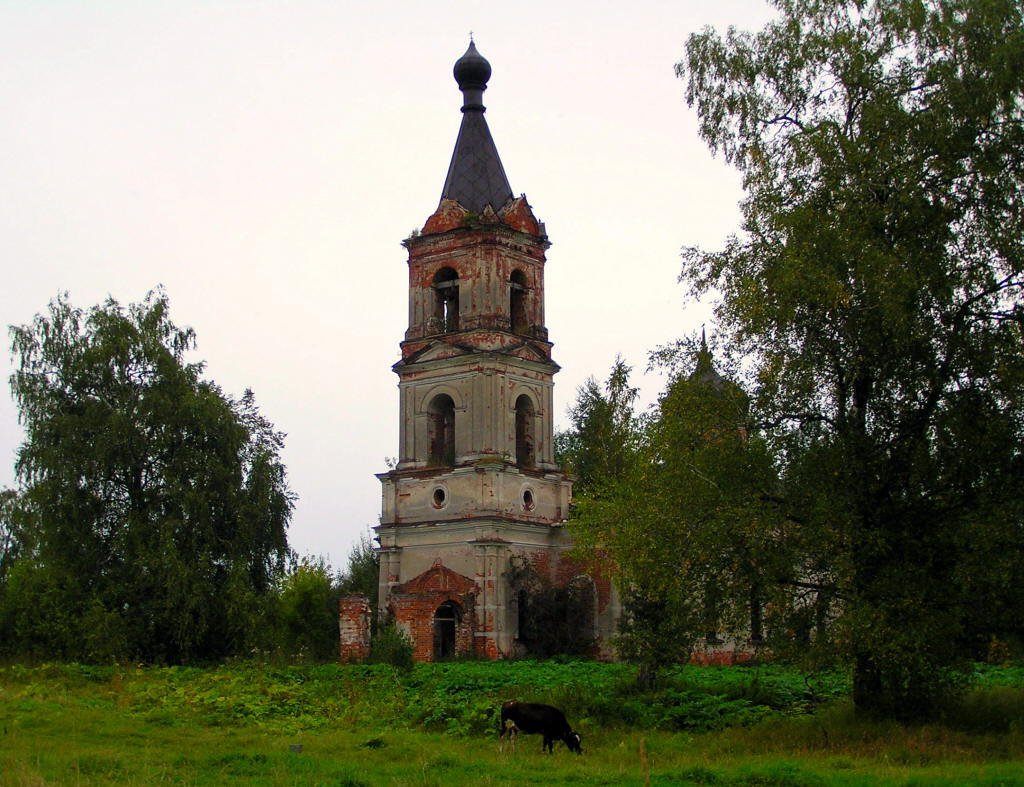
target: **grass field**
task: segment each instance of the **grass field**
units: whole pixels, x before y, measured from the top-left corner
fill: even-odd
[[[276,667],[246,663],[208,669],[87,667],[76,665],[11,666],[0,668],[0,785],[75,784],[150,784],[499,785],[510,784],[699,785],[1024,784],[1024,668],[984,668],[974,690],[939,724],[907,727],[855,718],[845,697],[849,687],[841,673],[811,677],[777,667],[688,668],[673,672],[657,694],[636,695],[629,666],[516,662],[420,665],[407,674],[382,666]],[[583,736],[584,756],[576,757],[559,744],[552,756],[542,754],[538,737],[521,737],[517,753],[498,752],[495,713],[501,700],[509,697],[558,703]]]

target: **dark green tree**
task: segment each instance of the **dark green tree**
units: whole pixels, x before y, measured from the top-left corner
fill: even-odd
[[[379,591],[379,562],[377,554],[373,546],[369,532],[363,532],[350,550],[345,568],[341,570],[338,587],[340,594],[361,594],[367,596],[373,609],[376,609]]]
[[[9,489],[0,489],[0,587],[3,583],[9,567],[15,559],[19,551],[20,539],[19,534],[21,522],[20,500],[16,491]]]
[[[339,601],[341,596],[351,594],[366,595],[372,609],[376,609],[378,593],[378,561],[368,532],[363,532],[350,550],[346,566],[336,573],[325,558],[308,556],[292,560],[286,576],[281,581],[278,593],[274,626],[267,626],[266,649],[287,660],[325,662],[337,660],[339,643]]]
[[[603,387],[593,377],[589,377],[577,390],[576,402],[569,409],[570,427],[555,436],[556,460],[574,476],[574,496],[590,494],[598,487],[623,474],[630,463],[636,450],[642,423],[634,411],[638,390],[629,383],[630,367],[618,356]]]
[[[625,657],[640,664],[639,684],[650,689],[662,665],[687,661],[697,647],[717,648],[720,636],[759,643],[763,632],[762,612],[770,600],[779,609],[779,599],[770,599],[767,577],[785,543],[763,495],[775,485],[773,466],[761,440],[750,435],[746,396],[740,387],[715,372],[705,344],[663,351],[659,358],[673,367],[670,383],[645,424],[631,461],[617,478],[608,480],[599,496],[585,495],[577,501],[577,515],[571,524],[581,550],[603,557],[611,565],[624,597],[624,614],[618,649]]]
[[[320,662],[337,660],[339,640],[338,600],[339,596],[337,578],[324,558],[306,556],[294,562],[282,582],[278,598],[277,621],[280,628],[279,654],[289,660]]]
[[[1024,284],[1024,26],[1017,0],[885,0],[823,3],[810,0],[778,0],[778,17],[758,33],[704,31],[691,37],[678,73],[687,80],[687,101],[698,110],[703,138],[744,174],[743,229],[718,252],[687,249],[682,274],[696,296],[718,294],[717,319],[751,373],[755,412],[782,475],[776,513],[801,560],[793,577],[835,600],[834,646],[853,664],[856,707],[898,717],[928,715],[955,684],[961,657],[1019,601],[1024,513],[1024,359],[1022,291]]]
[[[127,657],[173,663],[243,652],[249,644],[283,569],[287,552],[286,531],[293,500],[279,455],[283,438],[257,410],[251,391],[234,401],[202,376],[202,365],[184,359],[195,343],[194,333],[170,322],[166,293],[156,289],[141,303],[123,307],[111,299],[84,312],[59,295],[31,324],[12,328],[12,350],[19,365],[10,382],[26,434],[16,464],[24,506],[30,515],[21,554],[9,573],[2,611],[5,629],[16,635],[5,646],[57,657],[88,659]]]

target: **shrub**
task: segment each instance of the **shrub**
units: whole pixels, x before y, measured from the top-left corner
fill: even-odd
[[[337,593],[330,567],[325,559],[306,556],[292,566],[291,571],[281,584],[277,602],[279,634],[277,646],[285,657],[295,660],[329,661],[336,658],[338,631]]]
[[[371,641],[370,653],[367,662],[372,663],[383,663],[407,671],[411,671],[413,667],[413,644],[407,633],[392,624],[380,627]]]

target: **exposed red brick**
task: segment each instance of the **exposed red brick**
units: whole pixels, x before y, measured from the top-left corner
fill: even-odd
[[[536,236],[540,236],[539,224],[524,196],[512,200],[502,212],[501,217],[505,224],[520,231]]]
[[[468,214],[467,210],[456,201],[443,198],[438,208],[427,220],[422,230],[423,234],[432,234],[444,232],[462,226]]]
[[[587,577],[594,583],[599,612],[603,612],[612,601],[612,582],[608,570],[598,561],[585,561],[565,555],[555,556],[547,552],[538,552],[530,555],[530,563],[533,570],[545,581],[557,587],[564,587],[577,577]]]
[[[340,660],[346,662],[362,661],[369,655],[370,643],[370,621],[371,609],[368,598],[364,595],[348,595],[342,597],[339,602]]]
[[[437,563],[422,574],[394,588],[390,596],[389,611],[394,621],[409,634],[413,644],[413,656],[416,661],[429,662],[434,660],[434,616],[440,605],[450,601],[457,605],[460,612],[460,619],[455,632],[455,654],[469,654],[479,651],[473,640],[477,625],[475,612],[476,582]]]
[[[477,587],[472,580],[446,567],[438,561],[429,569],[418,576],[394,588],[393,593],[408,594],[453,593],[457,595],[463,595],[474,592]]]
[[[728,666],[749,663],[754,657],[753,652],[735,649],[705,649],[696,651],[691,655],[690,663],[702,666]]]

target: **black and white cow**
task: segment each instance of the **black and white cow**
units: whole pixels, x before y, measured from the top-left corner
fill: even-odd
[[[506,734],[511,742],[514,751],[517,732],[543,735],[542,749],[552,753],[554,741],[562,740],[569,749],[581,755],[581,736],[571,729],[562,711],[549,705],[511,701],[503,704],[501,711],[499,735],[501,749],[503,750]]]

